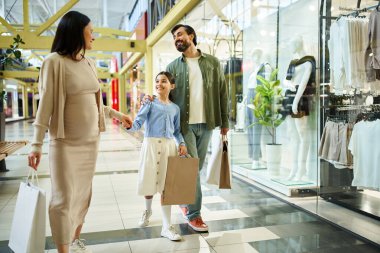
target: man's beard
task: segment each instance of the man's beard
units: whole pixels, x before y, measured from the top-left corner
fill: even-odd
[[[183,52],[187,50],[190,46],[190,43],[184,42],[186,41],[181,41],[182,43],[180,45],[176,43],[175,45],[177,49],[179,52]]]

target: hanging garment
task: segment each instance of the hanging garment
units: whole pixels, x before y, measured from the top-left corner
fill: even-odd
[[[365,52],[365,58],[367,81],[369,82],[373,82],[377,79],[380,80],[380,24],[379,26],[380,18],[380,12],[375,10],[370,13],[368,28],[368,41],[367,48]]]
[[[353,162],[354,178],[352,182],[352,185],[380,190],[380,143],[374,140],[380,140],[380,120],[378,119],[374,121],[361,121],[355,124],[350,141],[349,146],[353,156]]]

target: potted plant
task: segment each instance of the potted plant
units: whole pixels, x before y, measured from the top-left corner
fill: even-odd
[[[282,101],[283,99],[282,90],[280,86],[280,82],[277,78],[278,69],[272,70],[269,80],[259,75],[257,76],[257,80],[261,82],[261,85],[257,85],[255,89],[256,93],[255,97],[251,106],[250,106],[254,114],[258,121],[251,125],[259,124],[265,127],[271,136],[271,143],[266,144],[267,164],[268,172],[272,175],[278,175],[281,159],[281,144],[278,144],[276,138],[276,129],[284,120],[282,113],[281,115]]]

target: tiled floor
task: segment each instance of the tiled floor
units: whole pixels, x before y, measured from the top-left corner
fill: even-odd
[[[83,235],[93,252],[131,253],[168,252],[195,253],[264,253],[331,252],[338,253],[363,252],[367,253],[380,252],[380,248],[375,247],[334,226],[273,197],[266,193],[238,179],[233,179],[233,190],[219,190],[203,184],[203,201],[202,214],[210,229],[209,233],[196,233],[186,224],[177,207],[172,208],[172,221],[185,239],[180,242],[173,242],[160,237],[161,223],[161,214],[158,196],[153,201],[153,213],[150,226],[143,229],[137,228],[137,223],[144,208],[144,199],[136,195],[136,186],[140,141],[109,121],[108,132],[102,134],[100,149],[93,189],[93,200],[83,230]],[[7,245],[19,184],[27,173],[26,159],[29,145],[8,158],[6,161],[9,172],[0,173],[0,252],[11,252]],[[24,121],[7,125],[6,135],[8,140],[31,139],[32,129],[30,122]],[[40,186],[46,190],[49,199],[50,183],[46,153],[40,166]],[[46,237],[47,235],[46,252],[56,252],[52,243],[50,230],[47,218]],[[44,152],[48,152],[48,145],[44,145]]]

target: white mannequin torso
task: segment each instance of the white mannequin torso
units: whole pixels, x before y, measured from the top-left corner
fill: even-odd
[[[300,100],[305,90],[310,78],[312,71],[312,63],[307,61],[295,67],[294,73],[291,80],[284,80],[284,87],[285,89],[289,89],[296,92],[295,98],[292,105],[292,112],[295,114],[299,113],[298,112],[297,108]],[[298,86],[297,90],[296,86]]]
[[[267,79],[269,78],[272,70],[269,64],[268,63],[264,63],[264,65],[262,64],[256,67],[249,77],[248,86],[248,88],[253,89],[257,87],[257,78],[258,72],[262,69],[260,68],[264,68],[264,78]]]

